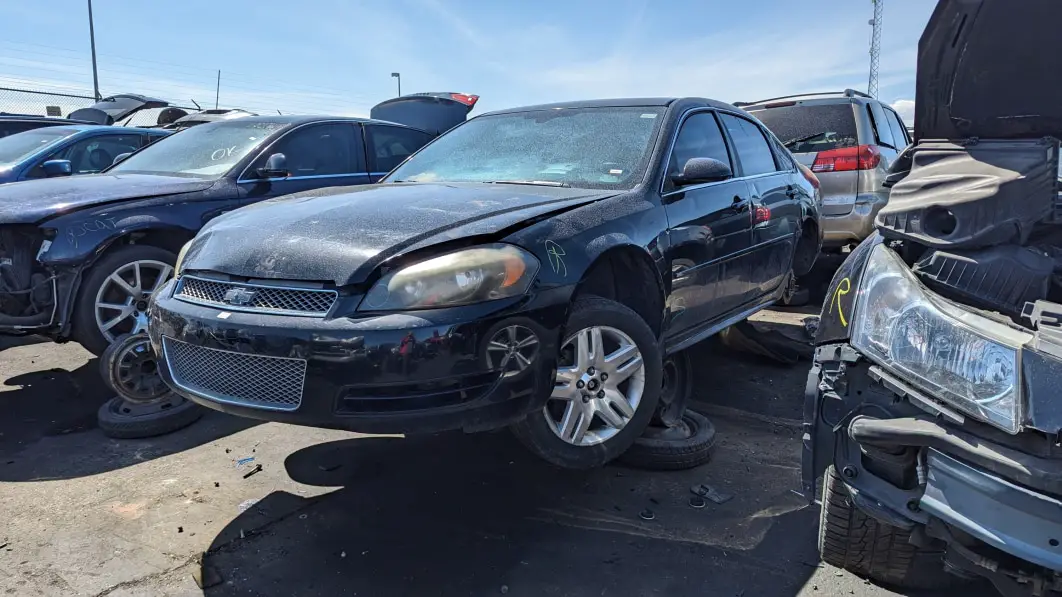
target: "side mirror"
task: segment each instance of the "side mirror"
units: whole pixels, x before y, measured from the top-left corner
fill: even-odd
[[[55,177],[70,176],[72,173],[72,166],[70,160],[59,159],[45,161],[41,166],[47,178]]]
[[[267,158],[265,166],[257,169],[257,173],[260,178],[283,178],[289,176],[289,172],[287,168],[286,157],[283,153],[274,153]]]
[[[732,177],[733,173],[729,165],[713,158],[691,158],[685,163],[682,173],[672,176],[672,180],[678,187],[694,184],[722,181]]]
[[[127,152],[117,155],[112,163],[112,166],[118,164],[123,161],[127,158],[133,153]]]

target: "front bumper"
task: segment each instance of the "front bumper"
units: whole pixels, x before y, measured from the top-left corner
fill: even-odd
[[[870,194],[858,196],[852,210],[848,214],[838,215],[820,215],[820,225],[823,231],[824,246],[831,247],[841,246],[860,242],[871,235],[875,229],[874,221],[877,213],[887,202],[887,195]]]
[[[566,318],[571,288],[565,287],[515,299],[479,305],[396,314],[319,318],[225,311],[172,298],[173,281],[156,296],[151,308],[150,336],[164,380],[174,391],[206,407],[249,418],[370,433],[404,433],[491,429],[516,420],[543,405],[551,390],[559,332]],[[515,324],[535,332],[540,344],[532,364],[519,373],[505,375],[490,367],[485,347],[494,333]],[[272,362],[285,369],[294,363],[305,368],[277,379],[277,383],[288,384],[292,375],[302,375],[297,399],[281,404],[262,404],[225,379],[247,380],[246,387],[256,386],[257,380],[246,378],[245,363],[258,375],[273,375]],[[210,368],[209,375],[198,375],[199,386],[193,383],[185,353],[196,354],[195,366]]]
[[[903,528],[934,525],[941,522],[1011,556],[1062,573],[1062,500],[1062,460],[1005,446],[1000,432],[968,420],[962,425],[942,422],[902,397],[904,388],[887,387],[855,350],[847,345],[820,346],[805,392],[802,469],[805,495],[812,500],[816,482],[830,464],[841,474],[854,504],[869,516],[881,522]]]

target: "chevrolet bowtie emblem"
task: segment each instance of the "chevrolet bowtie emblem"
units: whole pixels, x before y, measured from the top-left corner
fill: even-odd
[[[256,294],[256,291],[238,287],[227,290],[222,300],[229,305],[242,306],[249,304],[253,299]]]

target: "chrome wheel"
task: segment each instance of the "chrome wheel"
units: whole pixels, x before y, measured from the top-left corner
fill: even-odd
[[[145,331],[147,327],[147,305],[149,297],[171,277],[173,269],[168,263],[152,260],[142,260],[125,264],[112,273],[101,285],[94,302],[94,309],[97,328],[109,344],[122,334],[134,334]]]
[[[616,328],[600,326],[580,330],[567,339],[561,346],[554,388],[543,412],[552,431],[564,441],[575,446],[590,446],[606,441],[621,431],[634,416],[642,397],[645,386],[645,368],[641,353],[631,337]]]

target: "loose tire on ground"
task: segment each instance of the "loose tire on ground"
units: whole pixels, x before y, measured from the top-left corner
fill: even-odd
[[[78,292],[78,296],[72,314],[72,337],[89,351],[100,356],[112,342],[100,330],[96,322],[96,298],[101,288],[111,275],[127,264],[142,261],[160,262],[172,267],[177,259],[173,253],[158,247],[147,245],[123,245],[109,251],[86,271]],[[124,326],[124,323],[114,329],[114,336],[134,332],[130,329],[117,329]]]
[[[135,439],[151,437],[167,434],[189,426],[204,415],[204,408],[174,394],[160,399],[158,404],[152,407],[127,403],[119,397],[115,397],[102,405],[98,411],[98,426],[107,437],[118,439]]]
[[[674,439],[656,436],[651,428],[642,436],[636,439],[633,445],[618,458],[620,462],[629,466],[651,470],[683,470],[697,467],[710,461],[715,443],[715,428],[707,417],[696,412],[687,410],[681,417],[681,430],[687,436],[681,439]]]
[[[576,300],[563,334],[563,341],[588,328],[597,327],[613,328],[629,337],[640,353],[644,367],[644,383],[640,399],[632,415],[617,433],[600,443],[587,446],[579,446],[561,439],[543,410],[536,410],[511,427],[515,436],[536,455],[558,466],[573,469],[587,469],[600,466],[616,458],[628,449],[647,427],[658,403],[661,384],[661,352],[654,333],[642,318],[630,308],[614,301],[594,296],[587,296]]]
[[[851,503],[847,489],[833,466],[829,466],[822,483],[822,503],[818,540],[819,553],[823,562],[889,586],[907,589],[934,589],[955,585],[960,579],[946,573],[943,568],[943,552],[921,549],[909,542],[911,532],[881,523],[863,513]]]

